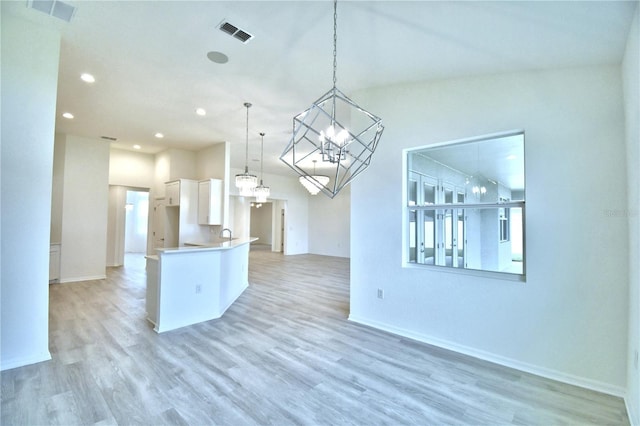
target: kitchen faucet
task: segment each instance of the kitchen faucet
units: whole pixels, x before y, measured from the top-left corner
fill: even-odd
[[[224,228],[220,233],[219,237],[222,238],[223,238],[223,234],[227,231],[229,232],[229,241],[233,240],[232,239],[232,231],[228,228]]]

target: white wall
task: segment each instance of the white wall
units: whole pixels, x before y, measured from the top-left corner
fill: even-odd
[[[53,166],[52,191],[51,204],[51,220],[50,239],[52,243],[60,243],[62,232],[62,208],[64,185],[64,162],[65,136],[60,134],[56,134],[54,140]]]
[[[58,32],[13,16],[8,9],[14,6],[8,2],[1,2],[1,54],[2,60],[1,83],[2,88],[1,107],[1,155],[0,248],[1,260],[0,368],[4,370],[50,359],[48,344],[48,275],[54,137],[60,36]]]
[[[168,150],[155,154],[155,161],[154,186],[152,191],[155,197],[165,197],[165,183],[171,180],[170,170],[170,166],[171,160],[170,153]]]
[[[124,255],[125,249],[124,245],[125,239],[124,239],[126,219],[124,207],[126,203],[127,190],[125,186],[109,185],[109,192],[107,221],[107,236],[106,259],[106,266],[122,266],[124,263]]]
[[[196,162],[197,172],[197,179],[202,180],[210,178],[219,179],[223,180],[228,179],[227,164],[230,157],[229,146],[229,142],[222,142],[201,150],[197,152]]]
[[[154,183],[155,163],[154,155],[118,149],[110,148],[109,173],[109,185],[115,185],[142,188],[153,188]]]
[[[631,423],[636,425],[640,424],[640,374],[634,360],[635,356],[640,346],[640,249],[639,245],[640,237],[640,184],[640,101],[639,97],[640,91],[639,77],[640,73],[640,28],[639,24],[640,16],[640,7],[636,7],[636,12],[627,43],[622,69],[625,109],[627,169],[628,193],[628,208],[623,216],[627,217],[629,229],[629,338],[627,360],[627,402]]]
[[[66,135],[65,140],[64,182],[61,245],[60,282],[80,281],[105,278],[105,273],[107,242],[109,161],[109,145],[103,141],[70,135]]]
[[[197,175],[196,162],[197,154],[194,152],[181,149],[169,149],[171,157],[169,180],[182,179],[180,178],[197,180],[198,176]]]
[[[385,132],[368,170],[351,184],[351,319],[535,373],[622,395],[626,385],[628,287],[627,220],[606,214],[611,209],[623,209],[627,206],[623,112],[620,67],[612,66],[497,75],[392,86],[356,93],[352,99],[384,119]],[[406,267],[402,266],[403,234],[403,149],[516,129],[525,130],[527,267],[526,283]],[[377,299],[378,288],[384,289],[385,299]]]
[[[165,194],[165,182],[181,179],[191,179],[198,180],[197,165],[197,156],[196,152],[179,149],[168,149],[155,155],[155,166],[154,181],[155,185],[152,191],[155,197],[163,197]]]
[[[321,193],[314,196],[309,195],[309,253],[321,255],[344,257],[348,258],[350,254],[350,237],[351,207],[350,186],[348,185],[335,197],[331,199]],[[371,230],[371,232],[380,232],[380,230]],[[370,172],[366,170],[361,176]],[[376,212],[369,212],[370,215]]]

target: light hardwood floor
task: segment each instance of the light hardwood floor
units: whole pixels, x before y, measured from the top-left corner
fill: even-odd
[[[453,424],[489,425],[532,424],[629,424],[622,399],[523,373],[349,322],[349,265],[346,259],[309,255],[287,257],[264,250],[250,251],[250,286],[222,318],[158,335],[145,320],[145,284],[144,259],[128,257],[124,268],[109,268],[107,280],[50,285],[50,350],[54,360],[1,373],[1,425],[146,424],[204,425],[209,424],[247,425],[256,424],[356,425],[397,424],[428,425]]]

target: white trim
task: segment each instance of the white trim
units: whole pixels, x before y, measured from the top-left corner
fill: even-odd
[[[361,324],[442,348],[463,354],[511,368],[561,382],[600,392],[614,396],[624,398],[626,395],[626,388],[598,381],[527,363],[463,345],[418,333],[379,322],[358,317],[350,314],[348,320]]]
[[[633,417],[634,412],[630,409],[631,405],[628,400],[628,396],[627,394],[624,398],[625,406],[628,418],[631,426],[636,426],[640,425],[637,418]]]
[[[96,275],[96,276],[74,277],[70,278],[60,279],[59,283],[67,283],[76,282],[87,281],[102,280],[106,279],[106,275]]]
[[[52,358],[50,352],[47,350],[46,352],[35,355],[31,357],[23,358],[15,358],[8,361],[3,359],[0,369],[0,371],[3,371],[25,366],[51,360]]]
[[[222,307],[220,316],[216,318],[221,318],[224,314],[231,306],[244,292],[248,287],[249,285],[247,281],[243,286],[243,287],[239,289],[238,293],[234,296],[227,306],[223,307]]]

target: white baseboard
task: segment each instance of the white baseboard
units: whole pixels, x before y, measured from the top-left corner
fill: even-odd
[[[640,424],[638,420],[639,419],[635,417],[635,411],[630,409],[631,405],[629,403],[628,398],[628,394],[624,399],[626,409],[629,420],[631,426],[639,426]]]
[[[98,275],[94,276],[75,277],[67,278],[62,278],[58,281],[61,283],[66,283],[75,282],[86,281],[101,280],[106,279],[106,275]]]
[[[51,360],[52,358],[50,352],[46,350],[46,352],[35,355],[31,357],[14,359],[7,360],[3,359],[0,368],[1,371],[3,371],[25,366]]]
[[[222,307],[220,317],[217,318],[220,318],[231,306],[244,292],[248,287],[249,286],[248,282],[244,283],[243,287],[240,288],[236,295],[234,295],[230,301],[226,306]]]
[[[624,398],[626,395],[626,389],[622,387],[566,373],[560,371],[523,362],[452,342],[436,338],[368,319],[350,315],[348,320],[361,324],[385,331],[435,346],[474,357],[480,359],[550,379],[615,396]]]

